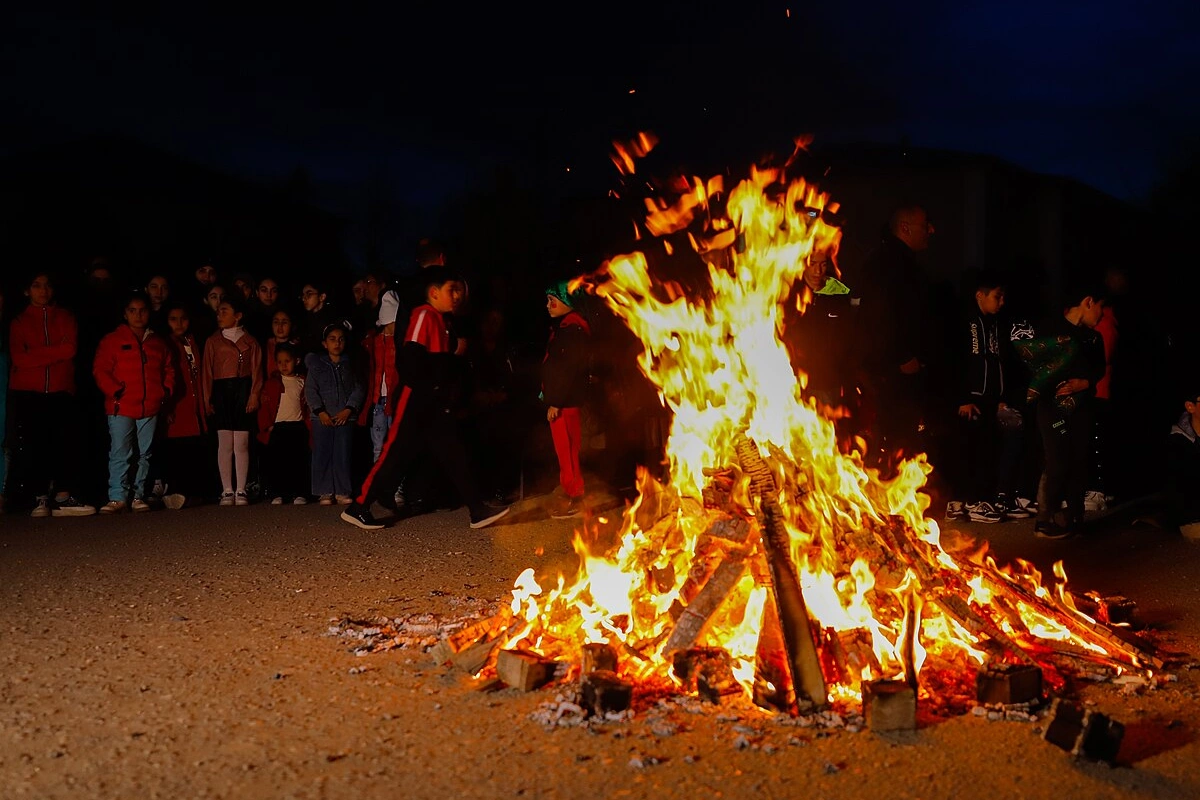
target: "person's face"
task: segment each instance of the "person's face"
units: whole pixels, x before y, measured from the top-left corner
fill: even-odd
[[[901,237],[914,252],[919,252],[928,248],[930,237],[936,232],[933,224],[929,221],[927,211],[919,210],[913,214],[912,219],[900,223]]]
[[[206,302],[215,312],[226,296],[224,289],[219,286],[213,286],[206,295]]]
[[[153,307],[158,308],[166,301],[169,295],[169,285],[168,280],[163,276],[160,275],[151,277],[146,286],[146,292]]]
[[[362,279],[358,279],[352,286],[352,293],[354,302],[356,305],[360,305],[364,302],[365,294],[365,281]]]
[[[250,283],[243,279],[235,279],[234,284],[234,288],[242,294],[243,298],[248,300],[254,294],[254,288]]]
[[[217,324],[219,328],[226,329],[237,327],[241,320],[242,314],[235,311],[232,305],[227,302],[221,301],[216,308],[216,314]]]
[[[275,305],[278,300],[279,292],[279,286],[275,281],[269,279],[261,281],[256,291],[258,299],[261,304],[268,307]]]
[[[317,290],[314,286],[306,284],[302,289],[300,297],[306,312],[315,313],[321,309],[325,300],[325,295]]]
[[[345,348],[345,333],[339,329],[333,329],[325,337],[323,341],[324,346],[329,355],[337,357],[341,355]]]
[[[375,277],[368,275],[363,281],[365,300],[372,305],[377,305],[383,289],[382,282]]]
[[[1000,287],[995,287],[986,291],[982,290],[977,290],[976,295],[978,305],[980,310],[983,314],[992,315],[996,314],[1003,308],[1006,298],[1006,294],[1004,289]]]
[[[137,332],[145,331],[148,326],[149,320],[149,310],[145,301],[139,298],[129,301],[124,310],[124,317],[126,322],[130,328]]]
[[[805,282],[813,292],[820,290],[826,283],[828,268],[828,261],[826,255],[814,253],[810,258],[805,268],[803,276]]]
[[[32,305],[39,307],[49,306],[53,301],[54,295],[53,285],[48,275],[38,275],[34,279],[25,293],[29,298]]]
[[[1104,305],[1102,301],[1098,301],[1093,298],[1089,297],[1083,300],[1081,322],[1089,328],[1095,328],[1103,315]]]
[[[167,318],[168,325],[173,335],[181,337],[187,333],[190,325],[190,319],[188,313],[183,309],[177,308],[170,311]]]
[[[434,286],[429,289],[427,296],[429,304],[441,313],[450,313],[453,311],[455,302],[454,297],[454,281],[449,281],[439,286]]]
[[[276,353],[276,365],[278,370],[281,375],[288,376],[293,375],[295,368],[295,360],[292,354],[286,351]]]
[[[292,323],[290,316],[285,312],[277,312],[272,318],[271,325],[274,338],[278,341],[286,341],[291,337]]]
[[[457,312],[461,307],[466,297],[466,286],[464,282],[460,281],[454,281],[451,288],[452,298],[452,310]]]
[[[547,295],[547,301],[546,308],[551,318],[559,318],[564,316],[570,312],[571,308],[556,297],[552,295]]]
[[[210,265],[203,265],[195,270],[195,277],[198,282],[205,286],[210,286],[216,282],[216,272],[214,267]]]

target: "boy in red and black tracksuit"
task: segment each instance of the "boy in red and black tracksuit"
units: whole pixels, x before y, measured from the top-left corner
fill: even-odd
[[[483,503],[454,412],[458,402],[459,368],[445,315],[450,314],[462,292],[460,281],[442,267],[432,266],[422,270],[419,276],[424,286],[425,303],[412,310],[404,340],[396,343],[399,383],[394,419],[381,452],[353,503],[341,515],[342,519],[364,529],[383,528],[370,512],[372,502],[390,499],[400,481],[414,465],[416,458],[426,454],[433,458],[452,481],[470,510],[471,528],[484,528],[505,515],[509,509],[493,510]]]
[[[542,367],[542,400],[547,404],[547,414],[560,473],[560,483],[565,496],[562,506],[551,510],[551,516],[559,519],[574,516],[581,510],[584,493],[584,480],[580,463],[582,431],[581,411],[587,399],[590,376],[589,341],[590,325],[574,308],[576,300],[570,292],[566,281],[547,288],[547,310],[553,322]]]

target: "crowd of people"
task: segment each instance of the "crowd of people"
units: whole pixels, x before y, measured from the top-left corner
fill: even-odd
[[[660,469],[667,418],[650,385],[636,374],[636,344],[612,335],[611,318],[587,311],[586,299],[561,281],[545,287],[545,337],[522,356],[506,335],[508,308],[471,302],[470,280],[447,264],[444,247],[425,239],[410,273],[369,272],[338,285],[222,271],[206,263],[183,275],[160,273],[122,282],[106,259],[94,259],[62,298],[54,275],[37,270],[19,285],[20,295],[0,299],[0,424],[5,433],[0,499],[8,511],[28,510],[34,517],[112,514],[209,504],[341,505],[340,519],[363,529],[383,527],[372,507],[407,513],[465,505],[474,529],[502,518],[530,479],[530,442],[542,438],[557,480],[553,516],[572,517],[584,509],[584,453],[593,441],[607,442],[606,478],[631,488],[637,464]],[[811,253],[798,292],[803,300],[786,320],[784,341],[810,395],[836,419],[846,448],[861,447],[864,461],[886,477],[919,452],[935,465],[926,488],[935,510],[983,524],[1034,517],[1037,536],[1062,539],[1077,532],[1086,514],[1112,501],[1112,382],[1119,363],[1118,308],[1127,287],[1123,270],[1111,269],[1079,284],[1072,282],[1038,314],[1028,302],[1011,313],[1009,278],[990,271],[963,273],[961,306],[953,288],[929,279],[918,260],[936,232],[925,208],[898,207],[866,261],[839,269],[831,253]],[[1200,473],[1196,429],[1200,397],[1191,386],[1170,440],[1174,475]],[[1171,504],[1173,523],[1200,532],[1200,508],[1178,501]],[[1183,483],[1174,497],[1191,496]]]

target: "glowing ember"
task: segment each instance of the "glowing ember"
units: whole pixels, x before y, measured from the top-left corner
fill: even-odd
[[[789,677],[771,669],[772,653],[784,649],[800,705],[859,698],[864,680],[901,679],[915,686],[920,668],[973,669],[989,658],[1040,664],[1055,682],[1054,657],[1097,658],[1108,665],[1146,669],[1155,662],[1073,607],[1061,569],[1053,592],[1027,563],[1001,569],[983,555],[957,558],[942,548],[937,523],[924,517],[930,499],[921,491],[930,468],[923,456],[907,461],[890,481],[865,468],[859,451],[842,452],[832,422],[805,393],[782,342],[783,309],[811,256],[835,257],[841,232],[824,220],[835,209],[827,196],[803,180],[789,181],[781,169],[755,169],[729,193],[723,213],[714,213],[712,200],[724,192],[721,179],[680,181],[677,200],[649,203],[645,229],[657,237],[686,230],[708,273],[700,291],[653,278],[643,251],[617,257],[577,281],[603,300],[644,344],[639,364],[674,417],[668,446],[669,482],[661,486],[642,472],[639,499],[624,515],[615,547],[593,552],[587,530],[576,534],[579,574],[543,588],[529,569],[517,579],[511,606],[513,618],[501,646],[577,662],[585,643],[609,643],[620,653],[620,671],[627,678],[670,680],[673,650],[716,646],[730,653],[737,681],[758,696],[774,693]],[[618,149],[613,161],[627,175],[656,142],[646,135]],[[817,649],[819,674],[795,680],[805,637]],[[750,443],[771,474],[754,479],[738,444]],[[789,571],[798,578],[799,625],[783,591]],[[786,532],[782,553],[771,553],[773,525]],[[667,242],[649,239],[647,245],[669,251]]]

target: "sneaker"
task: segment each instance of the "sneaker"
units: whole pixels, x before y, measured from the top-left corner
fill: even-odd
[[[308,503],[308,499],[303,496],[298,496],[293,499],[292,504],[295,505],[305,505]]]
[[[1090,512],[1098,512],[1107,510],[1107,497],[1103,492],[1094,490],[1085,491],[1084,498],[1084,510]]]
[[[74,517],[94,515],[97,511],[95,507],[83,503],[72,496],[68,496],[67,498],[61,501],[55,501],[53,505],[52,515],[56,517]]]
[[[1005,496],[1001,495],[997,499],[993,506],[996,511],[1001,514],[1003,518],[1012,520],[1019,519],[1027,519],[1033,516],[1033,513],[1026,509],[1009,502]]]
[[[965,507],[969,519],[974,522],[987,523],[996,523],[1003,520],[1003,515],[996,510],[992,504],[985,501],[981,501],[973,504],[967,504]]]
[[[221,494],[218,504],[220,506],[231,506],[235,505],[235,496],[233,492],[225,492]]]
[[[237,506],[245,506],[249,505],[249,501],[247,493],[244,491],[238,491],[234,497],[234,504]]]
[[[582,509],[582,502],[581,498],[570,498],[566,503],[556,508],[552,511],[550,516],[554,519],[564,519],[573,517],[578,515]]]
[[[154,498],[161,499],[167,494],[168,485],[160,479],[156,479],[153,484],[151,493]]]
[[[49,498],[45,496],[39,496],[36,500],[36,504],[31,513],[31,517],[36,518],[43,518],[51,516],[51,511],[49,505]]]
[[[364,530],[376,530],[381,529],[385,526],[377,521],[370,512],[370,510],[356,503],[352,503],[340,515],[341,519]]]
[[[954,520],[961,519],[964,515],[964,503],[961,501],[949,501],[947,504],[945,514],[945,519],[950,520]]]
[[[283,505],[284,501],[282,496],[275,496],[270,502],[271,505]]]
[[[183,508],[187,499],[185,495],[178,493],[171,493],[173,494],[168,494],[163,497],[163,503],[166,508],[173,510],[179,510]]]
[[[1038,511],[1038,504],[1036,500],[1017,496],[1013,502],[1014,508],[1018,508],[1027,511],[1031,515],[1036,515]]]
[[[351,505],[354,501],[352,497],[348,495],[336,495],[335,500],[338,505]]]
[[[133,512],[145,512],[151,510],[151,506],[142,498],[134,498],[130,506]]]
[[[481,529],[489,526],[509,513],[510,508],[506,507],[489,515],[477,518],[473,514],[470,524],[471,529]]]
[[[127,504],[125,501],[115,500],[110,501],[99,509],[99,514],[108,515],[122,513],[127,510]]]
[[[1045,539],[1063,539],[1068,538],[1073,534],[1070,530],[1059,525],[1053,522],[1040,522],[1035,525],[1035,537]]]
[[[326,506],[333,505],[334,503],[333,495],[325,494],[326,495],[321,495],[318,501],[318,505]]]

